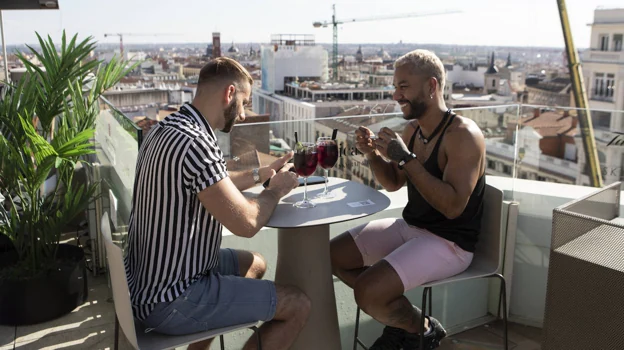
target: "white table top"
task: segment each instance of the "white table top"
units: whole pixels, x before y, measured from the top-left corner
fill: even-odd
[[[303,199],[304,186],[300,186],[281,199],[269,221],[265,226],[275,228],[298,228],[336,223],[355,219],[374,214],[387,208],[390,204],[390,199],[375,189],[353,181],[329,177],[328,190],[335,194],[335,198],[329,199],[321,199],[313,198],[324,190],[324,184],[308,185],[308,196],[317,206],[313,208],[297,208],[292,205]],[[370,200],[374,204],[354,207],[347,204]],[[252,193],[259,193],[263,190],[262,186],[257,186],[246,191]]]

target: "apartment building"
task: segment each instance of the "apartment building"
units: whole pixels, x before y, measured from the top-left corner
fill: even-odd
[[[590,48],[582,56],[583,74],[589,100],[589,105],[592,110],[592,118],[599,160],[602,168],[603,180],[605,184],[619,181],[624,178],[624,146],[614,144],[608,145],[618,132],[624,132],[624,101],[624,8],[617,9],[596,9],[594,13],[594,21],[590,25],[592,29]],[[589,184],[585,163],[585,157],[582,145],[582,139],[578,136],[576,141],[579,152],[579,171],[577,184],[582,185]]]

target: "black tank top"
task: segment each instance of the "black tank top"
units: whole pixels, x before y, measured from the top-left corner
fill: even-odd
[[[474,252],[481,226],[482,206],[485,188],[485,174],[479,178],[463,213],[455,219],[448,219],[428,203],[409,180],[407,181],[408,195],[408,202],[403,211],[403,219],[410,225],[426,229],[439,236],[455,243],[465,251]],[[431,154],[423,165],[431,175],[441,180],[443,175],[438,163],[438,151],[446,130],[456,116],[453,114],[449,121],[442,131]],[[409,149],[413,150],[415,137],[421,127],[418,127],[412,136],[409,145]]]

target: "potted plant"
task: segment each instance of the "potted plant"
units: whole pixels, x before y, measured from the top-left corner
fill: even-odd
[[[79,42],[76,34],[68,41],[64,32],[59,50],[49,36],[46,41],[37,33],[40,46],[40,53],[28,45],[29,55],[18,53],[17,58],[26,66],[26,74],[17,82],[5,85],[0,106],[0,194],[5,200],[0,205],[0,241],[0,306],[0,324],[32,324],[53,319],[69,312],[86,299],[86,274],[83,249],[74,245],[60,243],[61,234],[71,221],[86,210],[89,203],[97,194],[97,184],[79,184],[74,179],[74,171],[79,163],[86,164],[86,156],[94,152],[92,139],[99,110],[99,96],[116,84],[135,66],[127,68],[123,62],[115,59],[106,64],[89,58],[96,45],[91,36]]]

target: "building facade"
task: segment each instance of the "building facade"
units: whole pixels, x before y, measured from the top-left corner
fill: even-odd
[[[594,21],[591,25],[592,29],[590,48],[582,56],[583,74],[589,101],[589,105],[592,110],[592,118],[598,153],[604,183],[607,184],[624,179],[624,146],[616,144],[608,145],[618,132],[624,132],[624,86],[624,50],[623,46],[624,28],[624,8],[618,9],[596,9],[594,13]],[[576,140],[579,151],[579,175],[577,185],[589,185],[581,137]]]

